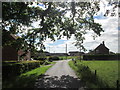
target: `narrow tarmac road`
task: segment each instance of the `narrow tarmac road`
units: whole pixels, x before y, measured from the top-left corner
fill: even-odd
[[[35,86],[35,88],[79,88],[79,90],[83,90],[83,85],[79,78],[76,77],[78,76],[76,76],[74,71],[69,67],[68,62],[71,60],[60,60],[62,61],[57,61],[55,65],[53,66],[48,70],[47,71],[45,74],[45,75],[40,76],[40,78],[36,81]]]

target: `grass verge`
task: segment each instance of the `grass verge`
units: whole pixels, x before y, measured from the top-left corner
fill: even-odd
[[[75,65],[73,61],[70,61],[69,64],[71,68],[75,71],[79,78],[81,78],[81,80],[85,83],[88,88],[116,88],[116,81],[118,78],[118,61],[84,61],[80,62],[78,59],[76,64]],[[95,71],[94,73],[95,69],[97,71],[97,75],[95,75]]]
[[[22,74],[19,76],[18,75],[15,79],[14,77],[7,81],[3,83],[3,88],[34,88],[34,84],[37,78],[41,75],[45,73],[52,65],[48,65],[46,66],[42,66],[33,70],[27,72]]]

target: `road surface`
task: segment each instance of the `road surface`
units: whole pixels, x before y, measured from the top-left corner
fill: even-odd
[[[78,89],[83,90],[83,85],[81,81],[77,77],[75,74],[75,72],[69,67],[68,62],[70,60],[60,60],[62,61],[57,61],[55,65],[53,66],[48,70],[47,71],[45,74],[45,75],[40,76],[40,78],[36,81],[35,86],[35,88],[80,88]]]

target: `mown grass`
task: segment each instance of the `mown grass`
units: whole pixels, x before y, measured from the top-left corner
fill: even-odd
[[[97,75],[101,78],[108,83],[108,85],[112,88],[116,87],[116,80],[118,80],[118,61],[84,61],[81,63],[87,66],[89,66],[90,70],[94,72],[94,70],[97,70]]]
[[[75,66],[74,62],[70,61],[69,64],[76,72],[79,77],[83,79],[84,78],[86,85],[90,88],[109,88],[107,87],[112,88],[116,88],[116,80],[118,80],[118,61],[81,61],[81,63],[78,59],[76,64]],[[96,82],[91,76],[95,77],[94,74],[95,70],[97,71]],[[88,67],[86,66],[90,67],[86,70],[82,70],[84,66],[85,67]],[[94,80],[89,80],[91,78]],[[95,84],[96,83],[98,84]]]
[[[14,77],[7,81],[3,83],[3,88],[34,88],[34,86],[35,82],[38,77],[46,72],[52,65],[48,65],[46,66],[42,66],[33,70],[27,72],[22,74],[19,76],[18,75],[15,79]]]

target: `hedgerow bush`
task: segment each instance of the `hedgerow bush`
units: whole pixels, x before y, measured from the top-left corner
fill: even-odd
[[[47,59],[44,63],[44,65],[46,65],[50,64],[50,63]]]
[[[27,62],[23,63],[7,63],[9,62],[5,63],[4,61],[4,64],[2,66],[2,73],[3,79],[8,79],[6,78],[14,77],[21,74],[36,68],[41,66],[39,65],[43,63],[42,61],[42,63],[39,61],[35,61],[37,62],[31,62],[25,63]]]
[[[44,57],[36,57],[33,59],[38,60],[46,60],[48,58]]]
[[[60,60],[61,59],[57,56],[51,56],[47,59],[50,61]]]
[[[104,55],[106,54],[101,54],[99,55],[83,55],[83,60],[120,60],[120,55],[116,54],[113,55],[109,54]]]

